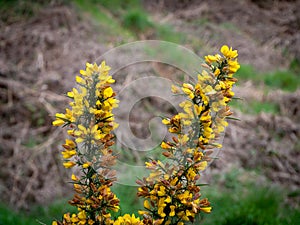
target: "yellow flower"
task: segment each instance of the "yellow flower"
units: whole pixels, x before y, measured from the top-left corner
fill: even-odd
[[[78,176],[77,178],[75,174],[73,174],[72,173],[71,178],[73,181],[78,181],[79,180]]]
[[[206,213],[210,213],[212,209],[212,207],[200,207],[200,210]]]
[[[189,96],[190,99],[193,99],[194,97],[194,89],[193,85],[186,83],[184,83],[182,88],[181,88],[184,93]]]
[[[88,225],[93,225],[95,222],[91,219],[88,220]]]
[[[101,139],[103,135],[102,136],[98,130],[98,126],[97,124],[91,127],[92,128],[87,128],[80,124],[78,126],[78,131],[77,129],[74,133],[77,137],[75,141],[78,143],[82,143],[83,142],[87,139],[97,140]]]
[[[155,219],[157,220],[153,221],[153,225],[161,225],[163,223],[164,219]]]
[[[70,136],[74,136],[74,134],[75,130],[73,129],[69,130],[67,130],[68,135]]]
[[[172,93],[176,94],[180,93],[180,90],[177,86],[173,85],[172,84],[171,89]]]
[[[72,112],[70,111],[72,110],[66,109],[66,113],[65,114],[61,113],[56,113],[56,120],[52,122],[53,126],[60,126],[66,123],[67,122],[73,122],[75,121],[75,117],[74,119]]]
[[[114,93],[112,88],[110,87],[109,87],[105,89],[103,93],[104,100],[105,99],[106,99],[112,96],[113,94]]]
[[[179,133],[181,130],[181,119],[180,115],[176,115],[172,117],[170,121],[170,125],[169,132],[172,133]]]
[[[209,64],[211,64],[219,60],[220,60],[220,55],[216,54],[217,55],[212,56],[214,55],[209,55],[205,56],[205,61]]]
[[[67,213],[63,215],[63,218],[67,221],[69,222],[71,220],[70,215],[71,214]]]
[[[149,162],[145,162],[146,167],[149,168],[153,167],[153,164]]]
[[[207,161],[203,161],[199,163],[198,162],[197,167],[198,171],[203,171],[207,166]]]
[[[217,76],[220,74],[220,69],[218,68],[216,68],[215,72],[214,70],[214,75]]]
[[[92,71],[88,69],[86,70],[80,70],[80,74],[84,76],[91,76],[92,72]]]
[[[187,199],[191,198],[192,196],[192,194],[187,190],[183,193],[178,195],[179,201],[180,199],[183,204],[187,203]]]
[[[76,163],[72,161],[66,161],[68,162],[64,162],[63,165],[65,168],[70,168],[76,165]]]
[[[187,134],[183,134],[185,135],[180,135],[179,138],[180,138],[179,141],[182,146],[186,144],[188,142],[189,138]]]
[[[200,115],[200,113],[201,113],[203,109],[202,105],[196,105],[195,103],[194,108],[194,109],[196,113],[196,115]]]
[[[140,210],[138,210],[138,213],[141,215],[148,215],[150,213],[148,211]]]
[[[191,101],[187,100],[184,101],[179,104],[180,107],[184,109],[188,109],[192,107],[193,105],[193,103]]]
[[[172,200],[170,196],[167,196],[167,198],[165,200],[166,203],[171,203]]]
[[[65,121],[61,119],[57,119],[51,123],[53,124],[51,125],[56,126],[61,126],[65,124]]]
[[[170,120],[168,119],[164,119],[163,118],[162,123],[166,125],[170,125]]]
[[[91,163],[92,162],[87,162],[83,164],[82,167],[82,168],[86,168],[90,167]]]
[[[160,186],[159,190],[157,192],[158,196],[164,196],[166,194],[165,191],[165,187],[164,186]]]
[[[193,181],[196,175],[197,175],[194,170],[193,168],[189,168],[187,175],[187,177],[189,181]]]
[[[208,94],[209,93],[213,92],[214,90],[212,86],[208,85],[204,88],[204,92]]]
[[[176,177],[169,183],[173,186],[175,186],[178,181],[178,177]]]
[[[120,216],[118,217],[116,221],[113,222],[113,225],[141,225],[143,224],[137,216],[137,219],[133,213],[131,216],[128,214],[124,214],[126,215]]]
[[[83,210],[81,210],[78,214],[78,218],[81,220],[85,220],[86,218],[86,212]]]
[[[64,159],[66,159],[70,158],[75,155],[76,155],[76,150],[68,150],[60,152],[62,153]]]
[[[72,214],[71,221],[74,223],[79,222],[79,220],[76,214]]]
[[[66,143],[62,145],[65,149],[70,150],[71,150],[75,149],[76,145],[75,142],[69,139],[66,139],[65,142]]]
[[[228,63],[230,70],[230,72],[235,73],[240,67],[240,66],[237,60],[229,60]]]
[[[164,211],[164,209],[166,205],[164,202],[164,198],[160,198],[158,204],[158,212],[157,212],[161,217],[165,217],[166,215]]]
[[[175,207],[176,206],[172,205],[170,207],[171,212],[170,210],[169,216],[173,217],[174,215],[175,217]]]
[[[144,206],[146,209],[150,209],[151,208],[150,204],[148,200],[145,200],[144,202]]]
[[[187,212],[185,212],[187,217],[194,215],[188,210],[185,211]]]
[[[86,84],[86,80],[79,76],[76,76],[76,82],[79,84],[84,84],[82,85]]]
[[[232,48],[230,48],[226,45],[224,45],[220,48],[222,49],[220,50],[223,55],[227,58],[236,58],[238,55],[237,50],[232,50]]]
[[[165,142],[162,142],[161,144],[161,148],[166,149],[171,149],[172,147],[172,146]]]

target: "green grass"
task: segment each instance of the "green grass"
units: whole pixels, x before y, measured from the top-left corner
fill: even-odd
[[[156,23],[151,20],[151,16],[149,14],[143,7],[141,1],[135,0],[127,0],[123,1],[117,0],[95,0],[101,3],[103,7],[104,7],[111,11],[116,17],[121,18],[121,24],[124,28],[129,30],[136,34],[144,33],[148,31],[154,36],[150,39],[158,39],[171,42],[178,43],[183,43],[186,35],[182,33],[174,31],[173,27],[171,26]]]
[[[261,73],[255,70],[253,66],[249,65],[241,65],[241,67],[237,72],[235,75],[238,79],[243,81],[252,80],[254,83],[259,84],[263,84],[267,87],[273,89],[279,89],[292,92],[296,90],[296,89],[300,87],[300,79],[299,74],[298,76],[296,72],[297,70],[297,64],[295,61],[292,65],[291,63],[291,68],[286,70],[279,70],[273,71],[266,73]]]
[[[187,42],[187,39],[186,34],[185,34],[181,32],[175,31],[173,27],[168,25],[157,24],[155,25],[156,29],[156,38],[161,40],[166,41],[173,42],[179,44],[183,44]]]
[[[259,186],[255,184],[255,174],[239,170],[233,170],[226,174],[221,174],[215,179],[224,181],[222,186],[206,186],[202,187],[202,191],[203,197],[208,197],[213,207],[212,214],[201,214],[201,224],[206,225],[273,225],[296,225],[300,220],[300,213],[299,209],[291,208],[286,202],[288,195],[291,199],[293,195],[288,193],[283,189],[272,186],[268,183]],[[0,225],[23,225],[46,224],[51,224],[52,219],[59,219],[65,213],[69,211],[74,212],[75,208],[68,205],[66,200],[61,200],[46,207],[34,207],[30,214],[20,213],[16,213],[9,209],[4,205],[0,206]],[[136,197],[136,193],[137,187],[126,186],[116,183],[113,187],[113,191],[117,194],[121,201],[121,211],[115,214],[115,216],[127,213],[138,215],[138,211],[142,206],[142,201]],[[299,196],[298,192],[295,196]]]
[[[218,174],[212,179],[222,185],[213,187],[207,186],[202,188],[203,196],[207,197],[211,202],[213,209],[211,214],[205,214],[202,218],[203,225],[211,225],[215,224],[222,225],[291,225],[297,224],[300,220],[300,205],[294,208],[290,207],[286,200],[293,201],[291,194],[287,190],[275,185],[268,181],[258,183],[257,181],[260,176],[258,172],[234,168],[226,174]],[[299,196],[297,192],[294,197]]]
[[[287,91],[295,91],[299,86],[300,88],[300,77],[298,77],[291,71],[285,70],[281,70],[283,71],[278,71],[267,73],[264,77],[264,83],[268,86],[275,88],[281,89]]]
[[[237,184],[237,187],[225,190],[213,189],[208,191],[207,195],[213,206],[213,210],[211,215],[203,215],[203,225],[211,225],[215,224],[222,225],[277,225],[288,224],[292,225],[297,224],[300,220],[300,213],[299,209],[293,209],[284,203],[286,196],[282,191],[282,190],[271,187],[263,187],[255,185],[250,185],[243,187]]]
[[[74,0],[75,4],[81,12],[85,12],[89,14],[93,20],[102,27],[104,35],[102,35],[108,39],[112,37],[122,37],[124,40],[124,42],[130,40],[138,39],[140,34],[150,34],[150,39],[156,39],[178,43],[182,43],[186,42],[186,35],[182,33],[174,31],[173,27],[171,26],[156,23],[152,21],[150,16],[144,9],[140,1],[134,0],[128,0],[124,1],[114,0],[111,1],[107,0]]]
[[[291,59],[290,66],[290,71],[291,69],[294,73],[299,74],[300,74],[300,59],[296,58],[295,57],[292,61]]]
[[[234,76],[241,80],[245,81],[250,80],[257,82],[261,80],[261,78],[259,74],[252,65],[242,64],[240,68],[236,73]]]
[[[120,212],[116,213],[117,215],[129,213],[130,214],[134,214],[137,216],[139,215],[137,210],[141,210],[143,206],[142,200],[137,197],[137,189],[138,187],[119,184],[118,185],[117,183],[113,185],[112,189],[116,194],[120,200]]]
[[[154,27],[154,24],[149,19],[146,13],[139,9],[135,9],[127,11],[123,17],[122,22],[124,27],[131,30],[136,33],[139,33],[144,32]]]
[[[113,11],[117,11],[133,9],[133,8],[137,9],[142,7],[141,1],[139,0],[87,0],[94,3],[98,3],[109,10]]]
[[[45,224],[50,225],[54,219],[61,219],[64,213],[71,212],[71,213],[76,212],[76,208],[71,206],[67,203],[68,199],[56,201],[47,207],[45,206],[35,206],[32,208],[30,213],[20,212],[16,212],[12,209],[2,204],[0,206],[0,225],[32,225]],[[128,186],[115,183],[112,189],[117,195],[121,201],[121,208],[120,212],[116,213],[115,216],[127,213],[134,214],[138,215],[138,210],[142,208],[142,203],[140,199],[138,199],[136,195],[137,187]]]
[[[31,218],[24,214],[20,213],[15,213],[10,209],[7,208],[3,205],[1,205],[0,208],[0,225],[24,225],[37,224],[35,220],[32,218]]]
[[[26,225],[51,224],[54,219],[60,219],[64,213],[69,212],[75,212],[75,208],[67,204],[67,199],[63,199],[65,200],[59,200],[54,202],[50,205],[48,207],[42,206],[34,206],[29,210],[32,210],[28,213],[24,212],[16,212],[12,209],[2,204],[0,206],[0,225]]]
[[[230,106],[239,110],[244,113],[249,114],[254,114],[254,115],[258,114],[262,112],[273,114],[275,115],[279,113],[280,111],[279,105],[273,102],[265,101],[259,101],[255,100],[247,101],[247,102],[243,100],[233,100],[230,104]]]
[[[103,40],[107,39],[107,41],[111,41],[112,40],[117,42],[118,41],[111,38],[116,37],[122,38],[124,42],[129,40],[133,38],[134,34],[127,29],[122,26],[120,21],[114,17],[114,15],[109,11],[105,10],[105,8],[98,2],[102,2],[100,1],[95,1],[91,0],[87,1],[83,0],[74,0],[75,5],[77,6],[80,12],[81,13],[85,12],[88,13],[94,22],[101,27],[101,32],[104,34],[100,37],[102,41]]]

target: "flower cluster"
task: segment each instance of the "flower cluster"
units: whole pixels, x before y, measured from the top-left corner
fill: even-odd
[[[161,148],[165,150],[162,154],[168,159],[166,164],[160,161],[152,160],[146,163],[146,167],[151,171],[149,177],[136,181],[140,186],[138,192],[138,196],[145,198],[144,203],[145,210],[140,212],[149,222],[157,225],[162,224],[175,224],[182,225],[188,222],[194,222],[196,217],[201,211],[208,213],[212,210],[209,201],[205,198],[201,198],[199,179],[200,179],[200,172],[204,170],[211,159],[210,156],[214,148],[220,148],[221,144],[216,143],[220,134],[228,124],[225,119],[232,114],[227,104],[233,96],[232,87],[237,80],[232,77],[239,67],[237,60],[237,51],[224,45],[221,49],[222,55],[208,56],[205,57],[206,62],[203,66],[203,71],[198,76],[197,83],[184,83],[181,87],[173,86],[172,91],[177,94],[182,94],[186,96],[186,100],[179,104],[183,111],[172,117],[163,119],[162,122],[168,127],[168,131],[174,135],[171,140],[161,142]]]
[[[111,131],[117,127],[113,116],[112,109],[118,106],[118,100],[115,99],[115,93],[110,85],[115,82],[109,74],[110,68],[103,62],[99,65],[86,63],[86,70],[80,70],[81,76],[76,76],[76,81],[79,86],[66,94],[71,99],[70,108],[66,109],[66,113],[56,113],[56,120],[52,122],[54,126],[68,126],[68,133],[69,137],[63,145],[64,150],[61,152],[64,159],[63,164],[65,168],[70,168],[76,165],[81,168],[81,177],[77,177],[73,173],[71,178],[74,185],[75,194],[73,199],[68,202],[78,208],[78,214],[64,214],[62,221],[54,221],[52,225],[69,224],[111,224],[111,216],[110,211],[119,211],[119,200],[111,190],[110,187],[115,179],[115,172],[110,169],[115,162],[116,157],[109,147],[114,144],[113,137]]]
[[[110,68],[103,62],[99,65],[86,63],[86,70],[80,70],[81,76],[75,76],[78,87],[67,93],[68,98],[73,99],[65,113],[57,113],[53,126],[68,126],[68,136],[63,145],[62,157],[64,158],[63,164],[65,168],[79,167],[82,175],[78,176],[71,174],[75,192],[74,198],[68,202],[77,208],[78,212],[73,214],[67,213],[63,215],[62,219],[53,221],[52,225],[152,225],[182,225],[195,221],[200,212],[210,213],[212,208],[208,199],[201,196],[199,179],[201,171],[205,170],[210,160],[214,149],[222,147],[218,142],[218,138],[228,124],[226,120],[232,114],[228,105],[234,95],[232,87],[237,80],[232,76],[240,68],[237,58],[237,51],[224,45],[221,49],[222,55],[209,55],[205,57],[205,62],[196,82],[185,83],[180,86],[172,86],[173,93],[184,95],[186,100],[179,104],[183,111],[170,118],[163,118],[162,123],[166,125],[172,138],[161,143],[162,153],[165,158],[164,162],[153,159],[145,163],[151,174],[137,181],[139,185],[137,196],[144,198],[144,210],[138,211],[142,218],[127,214],[114,218],[111,213],[119,211],[119,200],[110,188],[115,180],[115,171],[111,168],[115,164],[116,156],[110,148],[114,143],[112,131],[117,127],[112,110],[119,105],[111,85],[115,82],[109,74]]]

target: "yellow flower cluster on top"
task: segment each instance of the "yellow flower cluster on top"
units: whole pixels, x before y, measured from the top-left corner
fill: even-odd
[[[119,200],[111,190],[110,187],[115,179],[115,175],[114,171],[110,169],[115,163],[115,156],[109,147],[114,144],[113,137],[111,131],[117,127],[112,111],[118,105],[118,101],[115,97],[115,93],[110,85],[116,81],[109,75],[110,67],[103,62],[99,65],[86,63],[86,70],[80,70],[81,76],[76,76],[76,83],[79,86],[66,94],[72,101],[69,108],[67,108],[65,113],[56,113],[56,120],[52,122],[54,126],[67,126],[69,137],[63,145],[64,150],[61,152],[64,159],[63,164],[65,168],[70,168],[76,166],[80,167],[82,171],[81,177],[78,177],[73,174],[71,178],[73,182],[76,193],[70,203],[78,208],[78,213],[70,215],[69,213],[64,214],[62,221],[54,221],[52,225],[71,224],[113,224],[110,212],[119,210]]]
[[[168,131],[174,135],[171,140],[161,142],[161,148],[165,150],[162,154],[171,161],[165,164],[159,161],[153,160],[146,162],[146,167],[151,171],[149,177],[136,181],[140,186],[138,192],[138,196],[145,198],[144,203],[145,210],[138,212],[144,216],[144,224],[149,224],[182,225],[188,222],[194,222],[196,215],[202,211],[208,213],[213,209],[206,198],[201,198],[200,188],[198,181],[200,178],[200,172],[204,170],[211,159],[209,155],[212,153],[213,149],[222,147],[217,142],[218,137],[228,124],[226,120],[231,114],[228,104],[234,94],[232,90],[233,85],[237,80],[232,76],[236,71],[240,67],[237,60],[238,52],[225,45],[221,49],[222,55],[217,54],[213,56],[209,55],[205,57],[206,64],[203,64],[203,71],[198,76],[197,83],[185,83],[180,87],[172,86],[172,91],[177,94],[182,94],[186,96],[186,100],[179,104],[183,111],[172,117],[163,119],[162,123],[168,127]]]

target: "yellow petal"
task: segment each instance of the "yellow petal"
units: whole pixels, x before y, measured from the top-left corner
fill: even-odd
[[[67,159],[72,157],[72,156],[76,155],[76,151],[74,150],[70,150],[72,151],[63,151],[61,152],[63,156],[63,158]]]
[[[212,207],[204,207],[199,209],[206,213],[210,213],[212,209]]]
[[[81,143],[85,140],[84,139],[79,137],[78,139],[77,137],[76,141],[75,139],[76,143]]]
[[[89,162],[87,162],[83,164],[82,167],[83,168],[87,168],[92,164]]]
[[[169,149],[172,147],[170,145],[164,142],[161,143],[161,148],[165,149]]]
[[[83,70],[80,70],[80,74],[84,76],[88,75],[87,71]]]
[[[222,49],[220,50],[223,55],[226,56],[229,50],[229,47],[226,45],[224,45],[220,48]]]
[[[151,208],[150,204],[148,200],[145,200],[144,202],[144,206],[146,209],[150,209]]]
[[[70,168],[76,165],[76,163],[72,161],[67,161],[69,162],[64,162],[63,165],[65,168]]]
[[[170,120],[168,119],[164,119],[163,118],[162,123],[166,125],[170,125]]]
[[[73,174],[72,173],[71,178],[73,181],[78,181],[78,179],[75,174]]]
[[[177,86],[173,85],[172,84],[171,89],[172,93],[176,93],[174,94],[180,93],[180,90]]]
[[[199,171],[200,171],[204,170],[207,166],[207,161],[204,161],[199,163],[199,168],[198,166]]]
[[[104,98],[106,99],[112,96],[113,94],[113,89],[110,87],[109,87],[105,89],[103,93]]]
[[[58,119],[52,122],[53,127],[54,126],[60,126],[64,124],[66,122],[60,119]]]
[[[86,83],[84,79],[82,77],[78,76],[76,76],[76,82],[79,84],[85,84]]]

